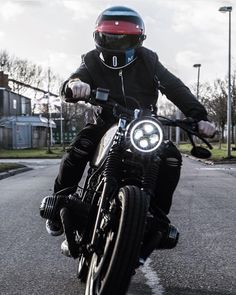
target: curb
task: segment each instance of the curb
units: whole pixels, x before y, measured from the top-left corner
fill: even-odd
[[[0,180],[2,179],[9,178],[7,177],[13,176],[20,173],[26,172],[34,169],[32,168],[26,167],[22,167],[24,168],[21,168],[10,170],[9,171],[0,173]]]
[[[195,161],[197,161],[207,165],[215,165],[215,162],[209,160],[205,160],[194,157],[188,154],[182,153],[182,155]]]
[[[191,159],[196,161],[201,162],[207,165],[214,165],[229,164],[236,164],[236,160],[230,160],[232,161],[228,160],[229,161],[225,160],[213,161],[201,159],[194,157],[188,154],[182,153],[180,153],[184,156]]]

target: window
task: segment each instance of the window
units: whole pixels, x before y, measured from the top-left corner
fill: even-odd
[[[16,111],[17,107],[17,100],[15,99],[13,99],[13,109],[15,109]]]
[[[22,114],[25,115],[26,113],[26,102],[25,97],[21,97],[21,102]]]

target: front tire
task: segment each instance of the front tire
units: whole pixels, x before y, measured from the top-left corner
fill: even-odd
[[[87,279],[85,295],[122,295],[126,293],[134,270],[137,265],[144,231],[146,218],[149,202],[148,196],[138,188],[134,186],[126,186],[121,188],[113,204],[115,211],[115,221],[111,218],[112,227],[106,233],[103,238],[102,248],[95,252],[92,256]]]

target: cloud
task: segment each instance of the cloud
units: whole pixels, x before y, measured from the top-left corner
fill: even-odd
[[[8,21],[13,20],[18,16],[22,14],[24,10],[21,4],[17,2],[10,1],[4,2],[6,3],[1,4],[0,15],[3,20]]]
[[[44,0],[14,0],[14,2],[16,2],[21,5],[28,7],[37,7],[42,5],[46,2],[48,1]]]
[[[173,1],[167,0],[159,3],[162,7],[166,7],[168,11],[172,11],[172,28],[175,32],[185,34],[193,31],[194,30],[199,33],[203,32],[220,31],[224,31],[224,27],[221,26],[225,23],[225,20],[220,14],[218,10],[220,6],[225,5],[221,3],[223,2],[217,0],[213,1],[197,0],[198,1],[190,0],[189,1],[183,0]],[[226,5],[230,5],[230,1],[228,0]]]
[[[176,62],[179,66],[183,67],[183,66],[188,68],[193,66],[193,64],[198,63],[202,60],[201,54],[199,52],[195,52],[190,50],[184,50],[186,51],[181,51],[176,54]]]
[[[69,54],[61,51],[51,50],[47,50],[41,60],[37,60],[37,63],[41,65],[44,69],[49,67],[54,71],[52,72],[57,73],[64,79],[65,79],[74,71],[78,68],[81,62],[81,55],[79,54]]]
[[[0,41],[2,41],[4,39],[5,35],[5,33],[1,31],[0,32]]]
[[[76,20],[85,20],[89,19],[90,16],[95,14],[97,15],[100,10],[96,8],[96,7],[95,3],[90,2],[86,1],[81,1],[77,2],[77,1],[66,0],[62,2],[65,8],[66,8],[72,12],[73,12],[73,19]]]

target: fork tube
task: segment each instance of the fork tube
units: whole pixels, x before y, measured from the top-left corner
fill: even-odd
[[[121,145],[114,144],[110,151],[106,161],[104,170],[103,174],[104,178],[104,184],[101,196],[99,200],[99,207],[96,220],[95,227],[92,238],[92,245],[94,244],[96,239],[96,235],[98,232],[98,228],[102,218],[102,211],[106,210],[107,208],[106,207],[107,201],[117,190],[119,182],[121,166],[121,157],[120,155],[123,149],[119,146]]]
[[[100,224],[102,217],[102,213],[101,215],[102,210],[104,210],[105,205],[107,198],[105,197],[109,195],[109,190],[112,190],[108,188],[111,187],[109,181],[105,181],[103,188],[103,190],[101,196],[99,200],[99,207],[97,215],[94,229],[92,238],[91,243],[93,245],[95,244],[96,236],[96,235],[98,232],[98,225]]]
[[[152,196],[154,194],[156,186],[157,186],[158,179],[161,160],[158,156],[158,158],[154,160],[145,167],[143,179],[143,188],[148,194]]]

